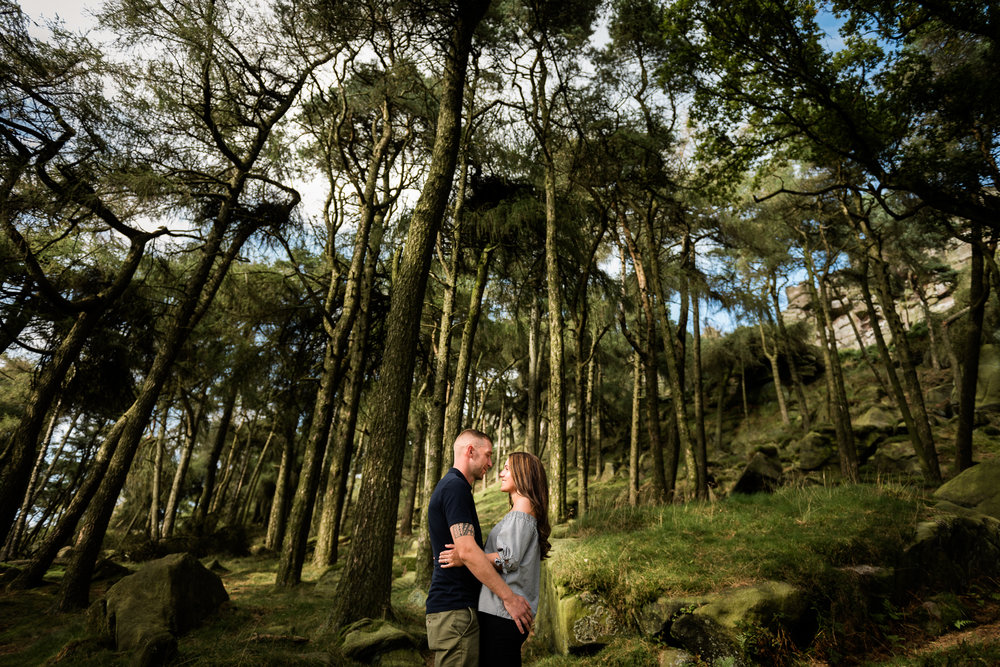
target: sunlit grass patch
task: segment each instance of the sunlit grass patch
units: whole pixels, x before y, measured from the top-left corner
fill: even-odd
[[[719,502],[649,507],[610,507],[593,509],[568,530],[569,539],[556,543],[550,567],[556,580],[572,589],[599,592],[620,609],[632,608],[663,595],[679,596],[696,595],[762,580],[780,580],[808,587],[828,568],[856,564],[889,564],[912,536],[915,522],[926,511],[923,499],[897,486],[846,485],[831,487],[785,488],[772,495],[735,496]]]

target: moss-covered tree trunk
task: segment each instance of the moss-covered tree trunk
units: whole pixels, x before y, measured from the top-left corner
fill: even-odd
[[[427,438],[425,457],[423,487],[423,497],[428,499],[442,475],[443,459],[447,457],[444,427],[448,388],[450,383],[449,368],[452,334],[452,324],[457,288],[457,276],[460,252],[460,227],[456,225],[452,238],[452,253],[449,266],[441,267],[445,274],[445,287],[441,314],[439,322],[434,371],[434,385],[427,412]],[[426,591],[429,586],[433,569],[433,563],[426,517],[422,514],[421,527],[418,534],[416,568],[417,583]]]
[[[372,433],[362,471],[362,481],[357,504],[365,510],[356,514],[350,554],[346,561],[337,590],[332,616],[333,624],[338,627],[355,619],[385,617],[389,612],[393,550],[405,441],[419,327],[433,244],[446,209],[458,155],[465,76],[473,33],[489,6],[489,0],[469,1],[453,6],[454,19],[449,29],[435,139],[428,176],[413,213],[400,263],[394,277],[381,370],[373,395]]]

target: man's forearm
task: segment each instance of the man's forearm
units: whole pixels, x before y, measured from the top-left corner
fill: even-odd
[[[513,591],[508,586],[494,568],[486,554],[479,548],[464,550],[469,553],[459,553],[465,565],[482,584],[503,600],[507,600],[513,595]]]

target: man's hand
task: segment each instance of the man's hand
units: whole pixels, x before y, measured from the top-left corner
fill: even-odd
[[[442,568],[461,567],[465,565],[455,548],[455,544],[445,544],[446,549],[444,550],[438,555],[437,560]]]
[[[533,623],[533,616],[530,605],[523,596],[517,595],[512,592],[510,598],[503,600],[504,607],[511,616],[518,628],[519,632],[525,634],[530,631]]]

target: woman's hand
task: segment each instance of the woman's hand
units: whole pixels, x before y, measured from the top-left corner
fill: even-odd
[[[460,567],[464,566],[464,564],[453,544],[445,544],[446,549],[439,553],[438,559],[437,559],[442,568]]]

